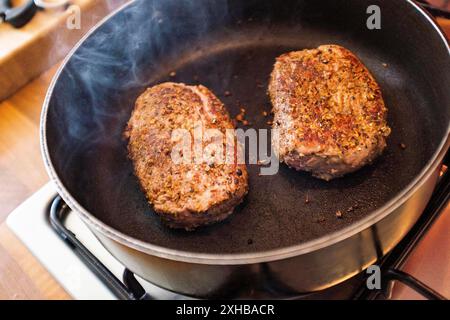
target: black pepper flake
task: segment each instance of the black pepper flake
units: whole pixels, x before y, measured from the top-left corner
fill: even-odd
[[[249,245],[253,244],[253,240],[252,239],[248,239],[247,242],[248,246]]]
[[[237,169],[237,170],[236,172],[239,177],[240,175],[241,177],[242,173],[241,169]]]

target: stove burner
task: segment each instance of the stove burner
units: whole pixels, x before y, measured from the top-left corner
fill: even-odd
[[[450,172],[442,169],[440,180],[429,203],[418,221],[401,242],[385,257],[380,256],[377,264],[382,272],[381,278],[383,281],[381,290],[369,290],[366,285],[366,276],[363,272],[339,285],[321,291],[302,294],[288,299],[346,299],[365,300],[386,299],[390,298],[394,281],[398,281],[411,288],[426,298],[443,300],[447,299],[414,277],[400,270],[410,254],[441,213],[450,198]],[[80,258],[107,286],[119,299],[128,300],[144,300],[153,299],[137,280],[132,272],[125,268],[121,281],[107,268],[77,239],[75,234],[66,228],[63,223],[65,217],[71,210],[58,195],[53,201],[48,213],[52,227],[65,242],[77,253]],[[444,161],[447,165],[442,168],[447,168],[450,158],[450,153],[448,153]],[[373,230],[375,237],[377,230]]]

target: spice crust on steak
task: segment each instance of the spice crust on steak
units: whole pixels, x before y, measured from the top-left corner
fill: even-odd
[[[282,162],[295,169],[311,172],[313,176],[326,180],[333,179],[354,171],[371,162],[386,148],[386,139],[391,131],[386,121],[387,110],[378,84],[365,66],[352,52],[338,45],[323,45],[315,49],[305,50],[286,53],[277,58],[271,76],[268,92],[272,102],[274,115],[273,128],[279,130],[279,144],[275,151]]]
[[[204,86],[190,86],[180,83],[167,82],[154,86],[146,90],[137,100],[124,135],[129,139],[128,144],[129,156],[133,163],[135,173],[146,196],[156,212],[168,226],[190,230],[225,219],[242,200],[248,191],[248,176],[245,164],[238,164],[236,158],[230,163],[217,161],[213,151],[205,161],[173,162],[172,152],[179,141],[172,133],[178,129],[184,129],[191,133],[195,130],[217,129],[225,135],[228,129],[234,129],[229,115],[221,101]],[[201,144],[208,145],[212,139],[204,138]],[[233,138],[236,145],[232,152],[236,152],[239,146],[234,136]],[[226,140],[224,140],[223,150],[227,150]]]

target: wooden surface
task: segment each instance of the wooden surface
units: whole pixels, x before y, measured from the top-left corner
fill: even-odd
[[[79,8],[80,28],[67,28],[67,21],[76,16],[77,11],[70,7],[65,10],[50,10],[38,11],[31,21],[19,30],[6,23],[0,25],[0,101],[12,94],[25,84],[62,59],[78,40],[95,24],[104,16],[126,0],[72,0],[70,4]]]
[[[65,299],[70,298],[67,294],[9,230],[4,223],[7,214],[42,186],[48,179],[41,158],[39,144],[39,120],[41,107],[47,87],[58,66],[54,66],[44,74],[27,85],[7,100],[0,103],[0,299]],[[405,269],[450,298],[450,205],[446,210],[427,236],[416,249],[406,265]],[[396,298],[418,298],[412,292],[400,287],[396,292]],[[446,27],[450,35],[450,24],[446,22]]]
[[[64,290],[52,277],[36,259],[30,253],[27,249],[3,223],[0,227],[0,299],[70,299],[70,297]]]
[[[65,299],[70,297],[56,282],[6,226],[4,222],[8,214],[16,207],[49,180],[40,156],[39,137],[39,121],[42,102],[49,83],[57,67],[57,65],[25,87],[9,99],[0,104],[0,299]]]
[[[40,156],[39,135],[39,122],[41,107],[48,85],[53,75],[56,70],[55,66],[14,95],[9,99],[0,103],[0,224],[6,218],[7,214],[48,181],[48,177],[46,173]]]

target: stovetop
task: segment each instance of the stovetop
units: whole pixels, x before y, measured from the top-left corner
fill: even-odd
[[[93,234],[81,220],[77,214],[73,213],[58,195],[55,186],[49,182],[8,216],[7,223],[10,228],[74,299],[192,299],[160,288],[132,274],[104,248]],[[400,270],[412,251],[442,211],[450,198],[450,173],[444,170],[439,183],[427,207],[419,220],[410,232],[392,252],[378,261],[377,265],[382,269],[383,290],[368,290],[366,283],[367,275],[365,271],[342,283],[322,291],[302,294],[292,298],[305,299],[383,299],[390,298],[394,282],[400,282],[411,287],[425,297],[431,299],[444,298],[417,279]]]

